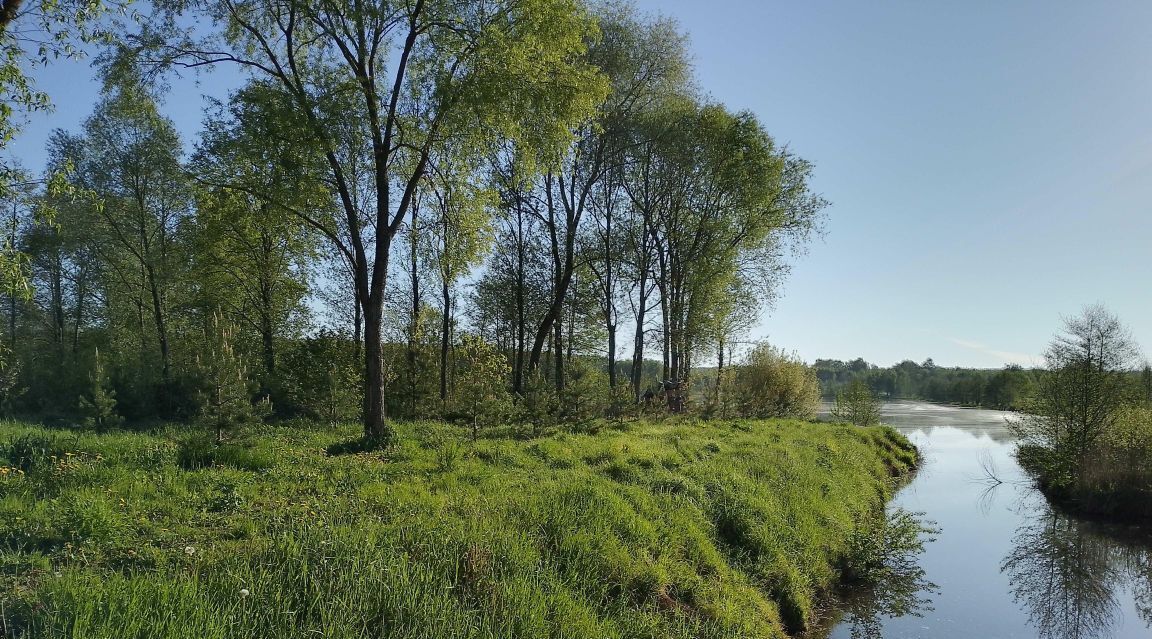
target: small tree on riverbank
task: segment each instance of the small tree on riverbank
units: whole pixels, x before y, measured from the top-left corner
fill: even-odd
[[[1014,428],[1025,444],[1038,445],[1055,453],[1057,458],[1070,464],[1073,469],[1080,465],[1096,444],[1115,424],[1122,409],[1133,397],[1131,374],[1138,364],[1140,353],[1129,331],[1116,316],[1100,305],[1088,306],[1079,316],[1066,319],[1062,332],[1053,339],[1044,355],[1048,373],[1042,377],[1037,394],[1025,417],[1015,423]]]
[[[881,404],[864,380],[855,379],[846,387],[837,392],[834,406],[831,411],[831,417],[836,421],[850,423],[857,426],[869,426],[879,424],[881,420]]]

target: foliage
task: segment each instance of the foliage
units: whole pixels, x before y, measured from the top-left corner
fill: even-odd
[[[114,32],[103,19],[111,12],[125,14],[129,2],[118,0],[32,0],[25,2],[5,2],[0,10],[0,148],[6,147],[21,126],[16,118],[25,113],[50,110],[52,105],[48,95],[38,90],[27,73],[31,67],[44,66],[59,58],[76,59],[84,56],[83,43],[112,42]],[[6,177],[0,184],[0,191],[10,186]]]
[[[0,343],[0,414],[11,416],[13,409],[13,405],[17,397],[21,394],[20,379],[21,363],[13,357],[13,352],[6,346]]]
[[[340,423],[354,421],[359,417],[361,392],[361,372],[355,360],[351,338],[332,331],[322,330],[315,335],[289,342],[282,352],[278,379],[282,401],[274,406],[278,414],[302,416],[320,421],[334,427]]]
[[[814,371],[796,357],[766,343],[759,343],[746,356],[744,362],[735,369],[729,391],[734,395],[733,402],[741,416],[760,418],[779,417],[810,419],[815,415],[819,403],[820,389]]]
[[[855,530],[874,522],[891,492],[890,471],[905,472],[914,456],[907,442],[890,431],[783,421],[751,424],[688,422],[677,424],[638,423],[626,431],[559,435],[527,441],[492,437],[473,441],[454,427],[433,423],[398,424],[399,440],[383,455],[324,456],[323,448],[358,431],[279,428],[254,433],[247,451],[266,460],[261,470],[217,459],[190,472],[180,468],[178,431],[149,434],[74,434],[9,423],[0,426],[0,466],[28,468],[24,473],[0,472],[0,547],[5,548],[7,625],[18,636],[148,637],[166,639],[244,636],[289,637],[321,633],[346,638],[375,636],[382,630],[404,637],[548,637],[779,638],[817,619],[816,597],[837,581]],[[200,451],[233,450],[202,437]]]
[[[559,397],[552,382],[539,371],[533,371],[528,374],[522,393],[517,402],[517,415],[519,420],[532,426],[532,435],[538,435],[547,427],[555,425],[559,422],[560,410]]]
[[[1133,398],[1131,381],[1128,376],[1135,368],[1139,352],[1127,328],[1113,315],[1100,305],[1087,307],[1079,316],[1066,319],[1063,331],[1054,338],[1045,354],[1047,373],[1042,379],[1035,399],[1024,418],[1014,423],[1014,429],[1025,443],[1040,445],[1069,460],[1074,468],[1090,454],[1097,443],[1116,423],[1122,406]]]
[[[484,427],[492,426],[505,420],[511,412],[511,397],[506,384],[509,368],[506,356],[476,335],[464,334],[457,349],[461,361],[455,380],[449,413],[469,427],[474,441],[479,435],[479,430]]]
[[[880,423],[881,417],[881,404],[868,386],[862,380],[856,380],[837,393],[831,415],[833,420],[860,426],[872,426]]]
[[[95,354],[93,369],[90,374],[90,389],[88,395],[80,400],[81,411],[85,418],[84,424],[87,428],[100,432],[105,432],[120,425],[123,421],[122,417],[117,413],[115,393],[105,369],[98,350]]]
[[[205,348],[199,359],[201,373],[205,387],[200,394],[201,407],[199,420],[204,427],[214,434],[216,444],[220,444],[227,438],[234,438],[242,427],[253,423],[267,415],[271,409],[266,397],[254,405],[252,395],[246,366],[234,349],[234,328],[226,323],[217,315],[213,314],[210,325],[206,332]]]
[[[970,369],[938,366],[930,358],[919,364],[908,359],[888,367],[878,367],[858,358],[849,362],[839,360],[817,359],[814,364],[824,395],[833,398],[837,391],[857,379],[864,381],[876,394],[891,398],[921,399],[939,403],[964,405],[1003,410],[1024,410],[1034,394],[1041,371],[1025,369],[1012,363],[999,370]]]
[[[565,421],[576,423],[584,422],[604,416],[609,413],[613,399],[607,373],[599,366],[600,362],[589,362],[581,360],[573,360],[567,368],[565,385],[560,394],[560,414]]]

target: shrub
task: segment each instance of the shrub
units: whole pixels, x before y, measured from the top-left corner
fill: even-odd
[[[361,371],[353,353],[354,345],[351,338],[328,330],[322,330],[317,335],[293,342],[282,353],[280,364],[280,384],[275,398],[278,415],[298,415],[323,421],[332,426],[338,423],[357,419],[360,412]]]
[[[552,383],[544,374],[537,370],[529,372],[524,382],[523,392],[517,407],[517,415],[520,422],[531,424],[534,437],[538,436],[545,427],[552,426],[558,423],[559,413],[559,398]]]
[[[561,414],[566,421],[583,422],[605,415],[608,411],[612,400],[607,373],[600,367],[578,359],[573,359],[568,364],[564,389],[560,393]]]
[[[207,336],[207,350],[199,360],[206,387],[200,394],[200,422],[214,434],[217,445],[227,437],[235,436],[242,426],[254,422],[270,413],[271,408],[266,400],[254,405],[251,399],[251,388],[245,364],[235,351],[233,345],[234,329],[214,314]]]
[[[835,402],[830,415],[834,420],[852,424],[856,426],[869,426],[879,424],[881,419],[881,405],[873,392],[863,380],[855,379],[846,387],[839,390],[836,395]]]
[[[507,359],[497,348],[475,335],[464,334],[459,347],[460,366],[457,373],[452,395],[450,415],[471,428],[473,440],[478,438],[480,428],[501,423],[512,411],[511,395],[504,383],[511,371]]]
[[[730,387],[736,408],[742,416],[759,418],[782,417],[809,419],[814,416],[819,403],[819,383],[814,370],[807,366],[794,355],[790,355],[766,343],[759,343],[746,357],[744,362],[734,370]]]

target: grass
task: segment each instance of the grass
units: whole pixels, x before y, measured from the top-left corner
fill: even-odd
[[[879,524],[895,477],[910,471],[916,452],[896,431],[793,422],[678,422],[619,425],[595,434],[560,434],[529,440],[498,437],[471,442],[461,430],[438,423],[400,424],[398,444],[389,450],[329,457],[326,448],[352,437],[354,432],[267,427],[221,453],[176,430],[147,434],[84,434],[13,423],[0,424],[0,597],[4,637],[146,638],[305,637],[353,638],[374,637],[782,637],[814,622],[819,596],[840,581],[860,536]]]

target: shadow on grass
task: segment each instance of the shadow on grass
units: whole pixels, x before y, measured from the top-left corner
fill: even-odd
[[[393,439],[388,437],[367,437],[361,436],[352,439],[336,442],[328,446],[325,451],[328,456],[335,456],[350,455],[385,451],[389,449],[393,443]]]

